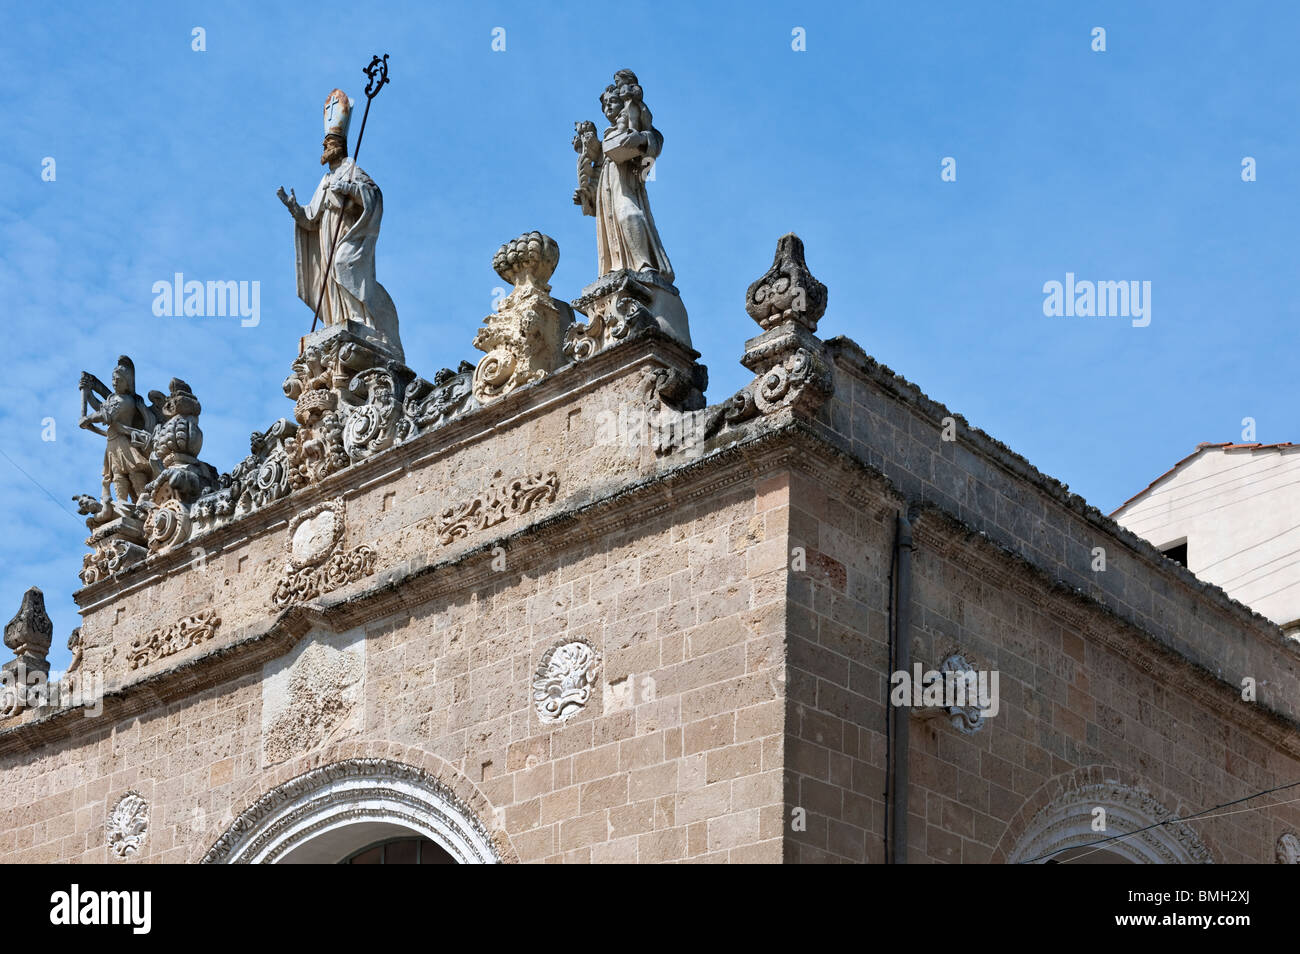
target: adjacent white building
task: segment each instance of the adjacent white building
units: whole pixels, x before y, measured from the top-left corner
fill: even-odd
[[[1203,444],[1115,511],[1113,519],[1184,565],[1201,579],[1222,587],[1229,595],[1289,630],[1300,629],[1300,444]]]

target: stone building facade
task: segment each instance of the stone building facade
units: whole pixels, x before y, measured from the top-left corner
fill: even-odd
[[[395,839],[421,839],[439,859],[466,862],[1017,862],[1021,861],[1270,862],[1300,856],[1300,807],[1261,798],[1252,811],[1176,822],[1175,817],[1300,780],[1300,656],[1275,625],[1208,586],[847,341],[816,336],[828,300],[793,234],[780,240],[772,267],[749,288],[744,304],[760,329],[741,354],[753,383],[713,405],[671,281],[632,266],[603,276],[571,304],[549,297],[554,240],[533,232],[503,246],[494,264],[515,287],[475,340],[485,357],[427,380],[347,322],[307,337],[285,388],[295,414],[252,436],[250,457],[220,476],[198,460],[198,403],[182,381],[157,402],[152,490],[83,502],[91,528],[73,670],[39,692],[8,689],[0,732],[0,859],[11,862],[336,862]],[[895,672],[996,673],[997,705],[891,703]],[[29,678],[51,641],[35,596],[5,632]]]

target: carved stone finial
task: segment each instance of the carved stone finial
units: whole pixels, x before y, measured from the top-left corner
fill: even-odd
[[[493,256],[493,268],[505,281],[517,287],[536,287],[544,292],[550,289],[548,282],[558,263],[560,255],[558,243],[552,238],[537,231],[532,231],[502,245]]]
[[[472,345],[485,354],[476,367],[473,379],[473,395],[482,404],[492,403],[518,387],[541,379],[564,363],[565,333],[574,320],[570,306],[551,297],[548,281],[559,261],[559,247],[554,239],[534,230],[503,244],[493,258],[493,267],[503,279],[515,286],[514,291],[499,302],[497,312],[486,317]]]
[[[17,658],[4,666],[10,670],[20,663],[29,671],[36,670],[48,673],[49,665],[46,655],[51,645],[53,632],[53,625],[46,612],[42,590],[33,586],[24,594],[19,611],[6,625],[4,631],[4,644],[14,652]]]
[[[765,331],[785,321],[793,321],[814,333],[827,305],[827,288],[811,274],[806,264],[803,241],[793,233],[788,233],[779,239],[772,267],[762,277],[749,286],[746,295],[746,311]]]

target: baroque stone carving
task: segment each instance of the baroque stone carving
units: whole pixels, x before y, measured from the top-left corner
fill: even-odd
[[[698,379],[688,383],[683,372],[647,372],[645,392],[648,410],[670,417],[666,425],[660,421],[659,433],[667,436],[655,441],[656,454],[664,455],[686,448],[702,449],[707,439],[754,419],[789,408],[811,416],[832,392],[834,377],[822,343],[814,333],[826,306],[826,288],[807,271],[802,242],[793,233],[780,238],[772,268],[748,289],[745,308],[764,330],[748,342],[741,363],[757,375],[749,384],[719,404],[703,406],[702,392],[707,382],[707,371],[699,366]],[[683,442],[679,436],[688,435],[690,441]]]
[[[347,329],[332,328],[303,338],[303,348],[283,386],[286,396],[295,401],[295,420],[280,419],[265,432],[253,432],[249,455],[227,473],[219,475],[211,492],[206,493],[193,505],[190,515],[199,533],[275,502],[297,489],[310,486],[344,468],[444,424],[479,405],[472,396],[473,366],[463,361],[457,371],[442,369],[431,382],[415,376],[406,366],[376,350]]]
[[[548,281],[559,260],[559,245],[550,237],[534,230],[502,245],[494,256],[493,265],[499,276],[516,287],[499,303],[497,312],[486,317],[472,344],[485,353],[474,373],[473,394],[484,405],[494,402],[518,387],[541,379],[564,363],[564,335],[573,318],[569,305],[550,297]]]
[[[578,714],[589,702],[593,689],[598,657],[594,650],[584,642],[574,641],[555,646],[544,654],[533,682],[533,702],[540,721],[545,724],[563,722]]]
[[[383,214],[383,194],[374,181],[349,158],[347,139],[353,100],[336,88],[328,94],[324,108],[324,140],[321,164],[329,166],[307,208],[301,207],[293,193],[280,188],[276,193],[293,217],[298,297],[315,312],[318,303],[325,329],[345,329],[400,362],[403,358],[396,309],[389,294],[376,279],[375,252]]]
[[[349,390],[365,399],[365,403],[352,412],[343,429],[343,448],[351,461],[361,460],[387,448],[395,442],[397,437],[397,425],[402,409],[398,399],[399,385],[393,371],[386,368],[370,368],[360,373],[350,381]]]
[[[154,411],[135,390],[135,368],[130,358],[124,355],[119,358],[111,377],[113,385],[111,390],[93,374],[83,371],[80,380],[82,408],[79,426],[106,438],[100,506],[94,513],[104,513],[103,523],[118,515],[112,500],[120,504],[134,503],[139,500],[153,475],[147,452],[148,437],[156,423]]]
[[[46,683],[50,667],[47,656],[52,640],[53,625],[45,609],[43,594],[39,588],[31,587],[24,594],[19,610],[4,628],[4,644],[15,653],[15,658],[0,666],[0,718],[8,718],[30,707],[39,707],[47,702]]]
[[[1098,833],[1092,829],[1095,808],[1106,810],[1108,831],[1114,834],[1133,832],[1133,836],[1109,842],[1107,849],[1137,863],[1181,864],[1186,863],[1214,863],[1210,851],[1187,823],[1173,820],[1175,816],[1148,792],[1115,780],[1096,783],[1085,783],[1068,789],[1034,815],[1007,858],[1012,863],[1042,861],[1056,852],[1096,842]]]
[[[52,642],[53,625],[46,611],[42,591],[36,587],[31,587],[24,593],[18,613],[4,626],[4,643],[17,657],[1,667],[9,673],[21,667],[27,672],[39,671],[48,674],[49,664],[46,657]]]
[[[463,360],[456,371],[442,369],[435,376],[432,383],[418,376],[407,387],[403,404],[403,415],[397,426],[397,441],[407,440],[424,430],[437,427],[478,405],[473,396],[473,377],[475,366]]]
[[[216,469],[199,459],[203,435],[198,423],[201,406],[188,384],[178,378],[172,378],[167,395],[151,390],[148,405],[135,391],[134,365],[123,355],[114,371],[112,393],[93,375],[83,372],[81,382],[83,401],[82,427],[107,438],[101,498],[81,494],[73,497],[93,534],[86,542],[94,551],[83,560],[82,579],[88,586],[138,562],[151,551],[166,551],[184,542],[191,533],[190,506],[203,494],[220,486]]]
[[[124,858],[139,851],[147,836],[150,817],[150,809],[148,803],[138,792],[129,791],[119,799],[107,820],[106,829],[108,848],[119,858]]]
[[[205,609],[196,614],[185,617],[166,627],[157,629],[146,636],[133,640],[128,653],[132,669],[138,669],[158,660],[178,653],[185,649],[214,638],[222,620],[214,609]]]
[[[593,123],[577,122],[573,146],[578,155],[578,186],[573,197],[574,204],[597,220],[598,278],[572,305],[590,319],[590,324],[573,330],[564,350],[576,361],[623,339],[628,332],[648,322],[688,347],[691,343],[687,313],[673,284],[674,274],[650,210],[646,181],[662,148],[663,136],[654,126],[637,77],[631,70],[619,70],[600,98],[602,111],[610,124],[598,141]]]
[[[147,504],[158,505],[174,501],[187,508],[206,490],[216,486],[218,477],[214,467],[198,459],[204,439],[198,421],[202,406],[187,383],[174,377],[169,384],[169,394],[165,396],[155,390],[148,395],[161,422],[155,425],[148,443],[149,451],[156,464],[157,475],[146,487]]]
[[[124,539],[101,538],[93,544],[95,548],[92,553],[83,556],[83,567],[79,574],[80,579],[87,586],[110,578],[144,560],[148,551],[142,546]]]
[[[341,498],[319,504],[298,514],[290,521],[288,542],[289,560],[273,594],[272,602],[279,609],[309,600],[349,583],[355,582],[373,573],[377,554],[372,548],[363,544],[346,551],[340,548],[344,534],[345,506]]]
[[[294,374],[285,383],[285,394],[295,400],[295,416],[298,426],[293,435],[284,440],[287,465],[287,479],[291,489],[299,489],[317,483],[325,477],[347,466],[350,462],[343,443],[343,420],[339,412],[340,396],[333,386],[338,364],[342,364],[338,346],[339,338],[331,342],[336,346],[328,351],[316,346],[309,346],[294,363]]]
[[[779,239],[772,267],[764,275],[749,286],[746,295],[746,311],[765,331],[791,320],[814,334],[827,306],[827,290],[825,285],[812,276],[806,265],[803,242],[793,232]]]
[[[166,552],[185,542],[190,536],[192,525],[189,508],[175,498],[149,510],[144,522],[144,526],[150,552]]]
[[[487,489],[468,502],[445,510],[438,520],[437,533],[442,545],[449,545],[458,539],[502,523],[514,516],[525,514],[540,503],[555,501],[560,481],[556,472],[527,474],[504,482],[500,481],[502,471],[497,471]]]
[[[1293,832],[1285,832],[1277,839],[1275,854],[1276,862],[1280,864],[1300,864],[1300,836]]]
[[[985,711],[978,705],[977,682],[977,670],[961,653],[951,653],[943,659],[937,668],[940,677],[946,684],[961,685],[968,701],[976,704],[959,705],[953,704],[940,706],[937,710],[922,714],[936,715],[946,720],[961,734],[974,734],[985,726]]]
[[[574,145],[580,156],[579,181],[573,200],[585,213],[597,218],[598,274],[603,275],[619,270],[656,270],[670,283],[674,274],[650,212],[645,180],[662,149],[663,136],[654,126],[636,75],[627,69],[616,72],[613,83],[600,95],[601,108],[610,124],[599,143],[595,139],[595,125],[579,123]]]

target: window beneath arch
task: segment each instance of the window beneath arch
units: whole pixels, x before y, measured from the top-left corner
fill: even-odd
[[[451,854],[430,839],[417,837],[389,839],[366,847],[345,858],[340,864],[456,864]]]

